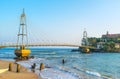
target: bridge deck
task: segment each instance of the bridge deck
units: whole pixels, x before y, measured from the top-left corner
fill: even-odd
[[[48,46],[59,46],[72,47],[81,47],[79,45],[75,45],[65,44],[30,44],[26,46],[31,47],[35,47]],[[22,45],[3,45],[5,46],[0,46],[0,48],[15,47],[18,47]]]

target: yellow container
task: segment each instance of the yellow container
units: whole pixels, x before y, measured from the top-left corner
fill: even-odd
[[[90,49],[88,47],[86,50],[86,53],[90,53]]]
[[[26,49],[22,50],[17,50],[16,48],[15,53],[15,55],[18,57],[28,57],[30,55],[31,51]]]
[[[27,56],[29,56],[31,52],[30,50],[21,50],[22,52],[22,57]]]

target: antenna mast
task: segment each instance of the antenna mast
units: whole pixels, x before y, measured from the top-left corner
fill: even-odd
[[[24,9],[23,8],[23,12],[20,17],[20,23],[18,35],[17,45],[17,49],[20,45],[21,49],[23,49],[27,46],[28,42],[27,29],[26,21],[26,17]],[[26,40],[25,38],[26,36]]]

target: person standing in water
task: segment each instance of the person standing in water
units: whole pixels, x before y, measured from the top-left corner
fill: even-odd
[[[65,60],[63,58],[62,61],[63,65],[65,62]]]

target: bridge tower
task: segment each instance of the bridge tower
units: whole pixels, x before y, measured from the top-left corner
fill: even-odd
[[[19,31],[17,37],[18,35],[17,44],[17,49],[15,51],[15,55],[18,57],[28,57],[29,56],[31,51],[27,49],[28,43],[28,39],[27,30],[26,17],[24,10],[23,8],[23,12],[20,17],[20,22]]]
[[[89,44],[87,35],[87,31],[85,30],[84,29],[82,41],[82,46],[88,46]]]

